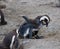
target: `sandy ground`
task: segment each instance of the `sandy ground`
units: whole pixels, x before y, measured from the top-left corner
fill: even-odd
[[[19,25],[23,23],[24,21],[24,19],[20,16],[25,15],[30,18],[34,19],[36,17],[40,15],[42,15],[46,14],[50,16],[51,20],[50,24],[49,25],[47,29],[45,26],[40,29],[39,31],[39,35],[41,35],[45,37],[44,39],[34,40],[29,40],[29,42],[25,44],[24,45],[24,49],[60,49],[60,8],[54,7],[55,5],[58,1],[54,0],[12,0],[14,1],[10,0],[8,2],[8,0],[5,2],[3,3],[6,4],[7,8],[6,6],[6,9],[3,10],[2,8],[3,13],[4,11],[6,22],[7,20],[8,24],[3,26],[0,26],[0,34],[4,34],[8,33],[12,30],[19,27]],[[3,35],[0,35],[0,40],[3,40],[4,36],[5,35],[1,36]]]

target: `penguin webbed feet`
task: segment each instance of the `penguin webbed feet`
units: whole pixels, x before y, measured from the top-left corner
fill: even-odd
[[[38,39],[43,39],[44,37],[45,36],[41,36],[37,35],[33,38]]]
[[[5,22],[0,22],[0,26],[3,25],[7,25],[7,21],[3,21]]]

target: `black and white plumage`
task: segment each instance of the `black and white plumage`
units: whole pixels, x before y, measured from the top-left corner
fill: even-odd
[[[47,27],[50,21],[50,17],[47,15],[43,15],[41,16],[37,16],[35,20],[39,20],[41,23],[40,24],[44,25],[42,26],[46,25],[46,27]]]
[[[1,9],[0,12],[0,18],[1,16],[0,21],[0,25],[6,25],[7,23],[5,20],[4,15]]]
[[[26,20],[26,22],[34,25],[34,27],[38,28],[40,24],[48,26],[46,25],[48,25],[50,21],[50,17],[47,15],[40,15],[42,16],[38,16],[34,19],[30,19],[25,16],[22,17]]]
[[[2,44],[3,42],[3,44],[6,49],[11,49],[15,48],[13,49],[18,48],[19,43],[17,30],[14,30],[10,32],[11,33],[6,34],[5,39],[4,37]]]
[[[37,35],[40,28],[43,27],[44,25],[46,25],[46,27],[48,27],[48,25],[50,23],[50,17],[48,15],[41,15],[41,16],[38,16],[35,18],[35,21],[37,25],[37,28],[38,30],[35,31],[33,31],[34,35],[36,35],[36,38],[39,39],[39,36]],[[43,38],[43,36],[41,36]],[[36,26],[36,25],[35,25]],[[38,29],[39,28],[39,29]],[[38,37],[38,38],[37,37]]]
[[[20,28],[16,30],[14,30],[6,35],[4,39],[3,40],[2,44],[0,44],[0,48],[3,49],[8,49],[17,48],[19,44],[18,37],[21,36],[21,37],[31,39],[34,35],[36,39],[40,39],[41,38],[37,35],[41,25],[43,26],[46,25],[47,27],[50,21],[50,19],[48,15],[41,15],[43,16],[38,16],[34,19],[33,20],[31,19],[26,18],[26,22],[20,26]]]
[[[27,36],[29,39],[32,38],[33,35],[37,35],[37,33],[42,26],[46,25],[46,27],[47,27],[50,21],[50,17],[47,15],[41,15],[43,16],[38,16],[34,19],[30,19],[25,16],[22,16],[26,21],[24,24],[23,23],[19,29],[19,34],[24,37],[24,34],[26,38]]]

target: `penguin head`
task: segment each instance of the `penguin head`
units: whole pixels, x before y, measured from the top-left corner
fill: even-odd
[[[41,15],[43,16],[39,16],[35,19],[38,19],[40,23],[38,24],[46,25],[46,27],[47,27],[50,21],[50,17],[47,15]]]

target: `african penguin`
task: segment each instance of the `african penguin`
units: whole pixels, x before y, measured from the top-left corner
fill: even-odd
[[[6,35],[4,39],[3,40],[3,44],[4,44],[6,48],[13,49],[14,48],[18,48],[19,42],[18,38],[19,34],[18,33],[18,29],[17,31],[16,29],[12,31],[7,34]]]
[[[31,20],[33,19],[29,19],[25,16],[21,16],[26,20],[25,24],[24,22],[19,29],[19,34],[24,37],[32,38],[32,36],[39,34],[37,33],[42,26],[46,25],[46,27],[47,27],[50,21],[50,17],[47,15],[43,15],[41,16],[37,16],[35,19]]]
[[[0,25],[6,25],[8,23],[5,21],[4,14],[4,12],[3,14],[2,9],[5,9],[6,7],[6,5],[0,5]]]
[[[1,9],[0,12],[0,18],[1,16],[0,21],[0,25],[6,25],[7,23],[5,20],[4,15]]]

